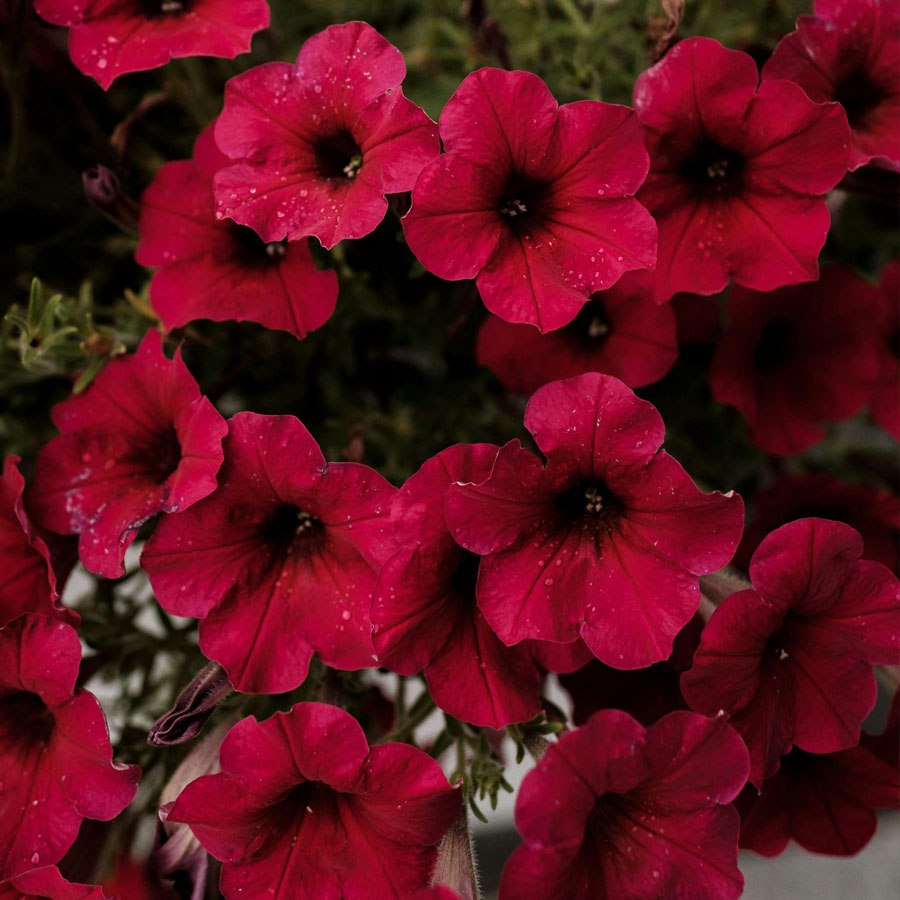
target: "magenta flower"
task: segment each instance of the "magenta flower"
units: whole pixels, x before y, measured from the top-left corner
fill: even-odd
[[[91,571],[113,579],[124,574],[123,556],[142,525],[157,514],[183,510],[215,490],[217,473],[222,461],[221,440],[227,430],[226,423],[200,391],[177,351],[173,360],[165,358],[159,333],[149,330],[135,353],[110,361],[85,393],[73,396],[54,406],[51,415],[61,433],[39,452],[35,482],[28,499],[35,518],[43,527],[65,534],[79,533],[79,552],[82,563]]]
[[[878,299],[880,308],[881,368],[871,403],[872,414],[878,423],[895,438],[900,440],[900,305],[896,302],[900,291],[900,262],[894,261],[883,270],[878,288]]]
[[[559,106],[542,80],[532,73],[485,68],[468,75],[446,105],[439,120],[445,154],[424,169],[413,191],[412,208],[403,221],[409,247],[427,269],[442,278],[453,280],[474,278],[486,307],[505,321],[533,324],[542,332],[558,329],[573,319],[592,292],[609,288],[624,272],[654,265],[657,232],[651,216],[633,197],[647,174],[647,159],[632,109],[589,100]]]
[[[846,174],[850,136],[844,112],[838,104],[814,104],[795,83],[759,80],[756,64],[748,54],[725,49],[715,40],[695,37],[678,42],[661,61],[637,78],[634,103],[650,155],[650,173],[638,196],[655,217],[659,228],[659,250],[655,284],[656,300],[665,300],[681,290],[708,295],[722,290],[732,278],[740,285],[762,291],[817,278],[817,259],[831,221],[822,196]]]
[[[526,410],[525,425],[548,460],[544,463],[513,440],[500,450],[489,479],[479,484],[450,486],[445,513],[451,533],[462,546],[482,556],[477,590],[478,604],[490,626],[505,644],[513,644],[526,638],[565,643],[581,636],[598,659],[617,668],[639,668],[664,659],[671,653],[673,638],[697,610],[700,601],[697,576],[719,569],[731,559],[743,525],[743,504],[739,495],[703,494],[672,456],[660,450],[665,428],[657,410],[613,377],[590,373],[544,386],[533,395]]]
[[[250,717],[233,726],[220,749],[221,773],[202,777],[188,785],[167,813],[167,821],[187,822],[202,845],[223,864],[220,886],[225,900],[319,900],[326,897],[352,897],[356,900],[405,900],[417,889],[426,887],[435,861],[437,844],[461,808],[459,791],[450,787],[438,764],[419,749],[406,744],[389,743],[369,748],[360,725],[343,710],[317,703],[302,703],[261,723]]]
[[[440,153],[436,126],[419,107],[404,97],[400,86],[406,71],[401,52],[364,21],[332,26],[306,41],[295,63],[270,62],[230,79],[225,88],[225,105],[215,127],[216,142],[235,164],[220,170],[214,179],[217,214],[253,228],[264,241],[296,240],[313,234],[327,249],[344,239],[362,237],[375,229],[388,209],[385,194],[410,190],[423,166]]]
[[[785,79],[798,83],[812,100],[821,103],[837,100],[844,108],[851,128],[851,151],[849,167],[855,169],[871,160],[900,172],[900,84],[896,75],[900,67],[900,6],[892,0],[814,0],[814,16],[801,16],[796,23],[796,31],[783,38],[762,70],[762,80]]]
[[[0,883],[0,900],[108,900],[102,888],[96,885],[75,884],[65,880],[55,866],[42,866]]]
[[[900,655],[900,582],[881,564],[860,559],[863,548],[861,537],[846,524],[808,517],[775,530],[760,544],[751,561],[750,576],[755,589],[734,593],[715,610],[705,629],[691,669],[680,679],[683,694],[692,708],[710,715],[724,709],[751,751],[751,782],[758,787],[778,769],[780,759],[793,745],[812,753],[829,753],[850,748],[860,741],[860,725],[875,703],[876,687],[872,664],[898,664]]]
[[[74,628],[44,616],[26,614],[0,629],[0,783],[0,880],[22,874],[32,868],[57,863],[73,843],[83,818],[111,820],[131,802],[141,772],[136,766],[125,766],[112,760],[112,750],[102,710],[93,695],[75,686],[82,651]]]
[[[395,489],[374,470],[355,463],[326,463],[316,441],[295,417],[239,413],[229,421],[229,432],[224,442],[225,458],[216,493],[184,513],[160,522],[140,558],[162,607],[176,615],[200,617],[199,644],[204,654],[224,667],[233,686],[243,692],[276,693],[294,689],[304,680],[313,651],[328,665],[346,670],[370,667],[374,661],[369,606],[379,568],[397,549],[390,525],[390,505]]]
[[[69,50],[73,62],[80,71],[95,78],[104,89],[108,89],[114,80],[122,74],[156,68],[165,64],[172,58],[201,55],[231,58],[249,51],[252,35],[269,25],[269,8],[266,0],[113,0],[35,0],[35,9],[45,19],[54,24],[70,27]]]
[[[453,542],[444,518],[444,502],[453,482],[481,482],[488,477],[499,447],[487,444],[456,444],[428,460],[398,491],[391,510],[395,534],[402,546],[381,570],[371,609],[374,642],[379,664],[400,674],[413,675],[422,669],[432,696],[440,708],[465,722],[497,728],[531,719],[540,712],[541,667],[556,671],[571,671],[592,658],[581,640],[572,645],[527,641],[508,648],[491,629],[476,604],[476,584],[480,559]]]
[[[338,290],[336,272],[316,269],[307,241],[265,244],[250,228],[216,218],[213,191],[214,173],[232,162],[215,147],[212,122],[200,135],[195,143],[193,159],[176,161],[163,165],[142,197],[139,231],[141,238],[135,257],[143,265],[160,267],[151,280],[150,299],[168,330],[197,318],[249,320],[269,328],[286,330],[300,338],[324,324],[334,311]]]
[[[499,900],[594,900],[656,900],[663,897],[702,897],[706,900],[735,900],[742,893],[743,879],[737,867],[738,814],[730,803],[745,784],[748,766],[747,751],[737,734],[720,718],[710,719],[688,712],[673,712],[646,729],[623,711],[607,710],[595,714],[583,727],[563,735],[525,779],[516,804],[516,825],[524,840],[503,869]]]

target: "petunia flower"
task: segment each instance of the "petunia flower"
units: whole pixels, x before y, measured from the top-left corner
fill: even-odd
[[[531,326],[512,324],[492,315],[483,325],[478,336],[476,353],[479,362],[489,367],[508,390],[528,395],[548,382],[594,371],[615,376],[634,389],[662,379],[678,356],[675,316],[669,304],[662,305],[654,303],[637,277],[626,274],[617,284],[608,290],[593,294],[570,323],[549,334],[543,334]]]
[[[678,463],[660,448],[665,428],[657,410],[612,376],[589,373],[546,385],[533,395],[525,412],[525,425],[546,458],[546,465],[514,440],[500,450],[489,478],[480,484],[450,486],[445,513],[450,532],[462,546],[482,556],[477,592],[478,604],[490,626],[505,644],[514,644],[526,638],[568,643],[580,635],[599,660],[617,668],[640,668],[669,657],[674,637],[699,606],[698,576],[722,568],[732,557],[743,525],[743,502],[737,494],[702,493]]]
[[[43,447],[38,456],[36,478],[28,497],[29,507],[40,525],[63,534],[79,534],[79,553],[82,562],[91,572],[115,579],[124,573],[124,554],[142,525],[157,514],[181,511],[213,491],[222,458],[221,442],[228,426],[200,391],[177,351],[172,361],[165,357],[158,332],[150,330],[134,354],[111,360],[83,394],[72,396],[55,406],[50,415],[62,433]]]
[[[542,79],[528,72],[483,68],[467,76],[447,103],[440,117],[440,133],[446,153],[423,169],[412,194],[412,208],[403,221],[407,243],[424,267],[445,280],[474,279],[486,307],[505,321],[532,324],[544,333],[569,324],[593,292],[609,288],[626,271],[653,266],[656,249],[656,228],[648,212],[633,196],[647,175],[647,158],[631,108],[588,100],[559,106]]]
[[[708,376],[715,400],[737,407],[746,419],[751,439],[764,452],[782,455],[800,454],[826,435],[822,423],[841,421],[856,413],[870,398],[880,364],[875,328],[879,312],[876,288],[848,270],[833,266],[823,270],[820,282],[781,288],[766,295],[734,286],[728,301],[729,327],[718,344]]]
[[[200,55],[231,58],[249,51],[252,35],[269,26],[269,8],[266,0],[35,0],[35,10],[49,23],[69,27],[69,51],[73,62],[80,71],[93,77],[105,90],[122,74],[156,68],[165,64],[172,58]]]
[[[298,687],[304,679],[314,651],[328,665],[342,669],[366,668],[374,663],[369,607],[379,568],[396,549],[390,524],[390,505],[395,489],[374,470],[356,463],[327,463],[314,439],[295,417],[239,413],[230,420],[219,490],[184,513],[160,522],[140,558],[162,607],[175,615],[200,617],[199,644],[204,654],[224,667],[233,686],[241,692],[278,693]]]
[[[556,671],[568,671],[585,663],[591,656],[580,640],[576,646],[529,641],[508,648],[494,633],[476,605],[476,584],[480,558],[454,543],[444,519],[444,503],[450,485],[457,481],[478,482],[488,478],[499,447],[488,444],[457,444],[432,457],[399,489],[391,509],[395,535],[402,546],[381,569],[371,608],[374,644],[380,665],[406,676],[422,670],[433,698],[440,708],[465,722],[497,728],[531,719],[540,712],[541,667]]]
[[[58,863],[74,841],[83,818],[109,820],[119,814],[134,797],[140,769],[114,762],[104,715],[93,695],[75,686],[82,650],[74,628],[45,616],[25,614],[0,630],[0,879],[11,878],[33,868]]]
[[[404,96],[400,87],[406,71],[401,52],[364,21],[331,26],[305,42],[295,64],[272,61],[232,78],[225,86],[225,103],[214,130],[218,146],[234,163],[215,174],[216,213],[252,228],[265,241],[296,240],[313,234],[327,249],[344,239],[362,237],[375,229],[388,209],[385,194],[410,190],[424,165],[439,154],[437,127],[422,110]]]
[[[708,38],[693,37],[679,42],[660,61],[637,78],[633,100],[650,156],[650,174],[637,196],[655,217],[660,231],[655,287],[656,300],[663,301],[680,291],[711,295],[723,289],[731,280],[760,292],[818,277],[817,258],[831,222],[822,195],[836,184],[847,171],[850,136],[845,114],[838,104],[814,104],[798,85],[785,81],[765,81],[760,85],[756,64],[748,54],[727,49]]]
[[[829,753],[854,747],[860,740],[860,725],[875,703],[876,686],[872,665],[900,663],[900,582],[885,566],[860,558],[864,546],[858,533],[843,523],[809,517],[786,525],[771,533],[755,552],[749,568],[753,588],[732,594],[714,611],[705,629],[691,669],[681,677],[681,690],[692,709],[712,715],[723,709],[751,751],[751,782],[758,787],[779,768],[779,759],[794,746],[811,753]]]
[[[0,900],[107,900],[107,896],[100,886],[71,883],[63,877],[56,866],[41,866],[0,883]]]
[[[673,897],[702,897],[706,900],[734,900],[742,893],[743,879],[737,867],[738,814],[730,802],[745,784],[748,766],[746,747],[722,717],[713,720],[688,712],[673,712],[646,729],[623,711],[607,710],[596,713],[584,726],[562,736],[524,780],[516,803],[516,825],[524,841],[506,864],[501,879],[499,900],[595,900],[656,900]]]
[[[316,269],[307,241],[265,244],[252,229],[216,217],[213,190],[214,173],[232,162],[215,147],[212,122],[197,138],[192,159],[163,164],[142,197],[139,226],[140,240],[135,257],[142,265],[159,267],[150,284],[150,300],[168,330],[197,318],[249,320],[269,328],[285,330],[300,338],[324,324],[334,311],[338,289],[336,272]]]
[[[798,17],[795,31],[782,39],[762,70],[762,80],[785,79],[798,83],[812,100],[821,103],[836,100],[845,109],[851,130],[851,153],[849,167],[855,169],[870,161],[900,172],[900,82],[896,76],[900,66],[900,6],[893,0],[815,0],[813,7],[815,15]]]
[[[896,261],[886,266],[881,274],[878,290],[880,334],[881,369],[871,401],[872,414],[878,423],[895,438],[900,440],[900,304],[896,301],[900,293],[900,262]]]
[[[25,510],[22,499],[25,482],[18,470],[19,456],[7,456],[4,460],[2,475],[0,479],[0,628],[24,612],[41,613],[76,626],[80,621],[78,614],[62,605],[59,600],[56,577],[47,545],[37,533]]]
[[[403,900],[428,885],[439,841],[460,810],[460,792],[450,787],[438,764],[422,751],[407,744],[387,743],[370,748],[358,723],[344,710],[318,703],[301,703],[260,723],[251,717],[236,724],[220,748],[221,773],[202,777],[188,785],[166,813],[168,822],[186,822],[206,849],[223,863],[220,887],[225,900],[316,900],[327,897],[352,897],[356,900]]]

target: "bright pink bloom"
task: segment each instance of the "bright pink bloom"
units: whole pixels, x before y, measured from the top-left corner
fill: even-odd
[[[24,480],[18,470],[19,456],[6,456],[0,481],[0,574],[0,628],[24,612],[41,613],[76,626],[80,620],[78,614],[64,607],[59,601],[56,575],[51,564],[50,554],[46,544],[36,532],[24,508],[22,500]]]
[[[50,414],[61,433],[39,452],[35,482],[27,500],[36,520],[47,529],[66,534],[78,533],[80,561],[91,571],[113,579],[124,574],[124,554],[143,524],[158,514],[184,510],[213,491],[222,458],[221,441],[227,430],[226,423],[200,391],[177,351],[172,361],[165,357],[159,332],[149,331],[134,354],[110,361],[85,393],[73,396],[56,405]]]
[[[150,284],[150,298],[168,330],[197,318],[250,320],[269,328],[286,330],[300,338],[324,324],[334,311],[338,289],[336,272],[316,269],[307,241],[265,244],[251,229],[216,217],[213,190],[214,173],[232,162],[215,147],[212,122],[200,135],[195,143],[193,159],[176,161],[163,165],[142,198],[139,230],[141,237],[135,258],[143,265],[160,267]]]
[[[232,78],[225,87],[225,105],[215,127],[216,142],[235,163],[215,176],[216,212],[254,229],[265,242],[314,236],[328,249],[346,238],[359,238],[373,231],[388,210],[385,194],[410,190],[423,166],[440,153],[436,124],[399,89],[406,71],[401,52],[364,21],[331,26],[308,40],[302,47],[295,64],[271,62]]]
[[[83,818],[110,820],[120,813],[134,797],[140,770],[114,762],[103,712],[93,695],[75,687],[82,650],[74,628],[44,616],[26,614],[0,630],[0,782],[0,879],[13,877],[35,867],[57,863],[73,843]]]
[[[542,79],[532,73],[485,68],[468,75],[445,106],[440,118],[440,132],[446,153],[425,168],[413,189],[412,208],[403,221],[409,247],[428,270],[447,280],[474,278],[486,307],[505,321],[532,324],[545,333],[571,322],[592,292],[609,288],[624,272],[654,265],[657,232],[651,216],[633,197],[647,174],[647,158],[632,109],[588,100],[559,106]]]
[[[226,900],[319,900],[326,897],[352,897],[356,900],[406,900],[413,891],[427,886],[436,855],[436,846],[461,808],[459,791],[450,787],[438,764],[423,752],[407,744],[389,743],[370,748],[358,723],[344,710],[318,703],[301,703],[260,723],[253,718],[244,719],[230,730],[220,750],[222,773],[203,777],[188,785],[168,812],[167,821],[188,822],[201,844],[223,864],[220,887]]]
[[[874,705],[877,687],[871,665],[900,663],[900,582],[884,565],[860,559],[864,544],[858,533],[843,523],[811,518],[793,522],[774,531],[760,544],[751,561],[750,576],[755,589],[734,593],[716,609],[706,626],[691,669],[681,679],[682,692],[693,709],[710,714],[724,710],[751,750],[751,782],[758,786],[778,769],[780,759],[793,745],[812,753],[830,753],[857,745],[862,722]]]
[[[900,440],[900,304],[896,301],[900,293],[900,262],[894,261],[883,270],[878,288],[878,298],[881,311],[879,333],[881,337],[881,370],[871,402],[871,410],[875,419],[891,435]]]
[[[825,269],[819,282],[787,287],[765,294],[736,286],[729,292],[729,328],[719,343],[710,370],[710,383],[716,400],[737,407],[745,417],[752,441],[765,452],[791,456],[802,452],[825,436],[822,421],[842,421],[857,412],[870,398],[880,362],[875,330],[878,317],[877,292],[871,285],[848,270],[834,267]]]
[[[900,172],[900,5],[894,0],[814,0],[814,16],[801,16],[796,22],[796,31],[783,38],[762,70],[763,80],[786,79],[798,83],[812,100],[821,103],[837,100],[844,108],[852,131],[850,168],[855,169],[871,160]]]
[[[494,634],[476,604],[476,582],[480,558],[454,543],[444,520],[444,503],[450,485],[455,482],[481,482],[488,477],[499,448],[489,444],[456,444],[428,460],[400,489],[391,508],[395,535],[403,546],[381,570],[372,605],[373,638],[379,664],[400,674],[412,675],[422,669],[434,700],[441,709],[466,722],[498,728],[531,719],[540,711],[540,690],[543,678],[539,666],[563,672],[584,664],[591,656],[580,640],[575,646],[528,641],[509,648]]]
[[[738,495],[703,494],[674,459],[659,449],[664,435],[664,424],[656,409],[613,377],[590,373],[544,386],[533,395],[526,410],[525,425],[547,459],[546,465],[514,440],[500,450],[489,479],[478,485],[451,485],[445,512],[452,535],[462,546],[483,556],[476,597],[487,621],[503,642],[511,645],[525,638],[567,643],[580,635],[600,660],[617,668],[639,668],[667,658],[674,638],[700,605],[697,576],[720,569],[732,557],[743,525],[743,503]]]
[[[838,104],[819,105],[808,99],[798,85],[784,81],[760,81],[756,65],[748,54],[726,49],[710,38],[692,37],[677,43],[661,60],[637,79],[634,102],[650,155],[650,173],[638,196],[655,217],[660,230],[655,299],[664,301],[681,290],[708,295],[722,290],[732,278],[739,284],[761,291],[817,278],[817,258],[829,227],[829,214],[822,196],[846,173],[850,136],[845,114]]]
[[[102,888],[96,885],[75,884],[65,880],[55,866],[42,866],[0,883],[0,900],[108,900]]]
[[[327,463],[314,439],[295,417],[238,413],[230,421],[218,491],[183,514],[161,521],[145,548],[141,559],[161,606],[175,615],[200,617],[199,640],[201,651],[224,667],[234,688],[244,692],[277,693],[294,689],[304,680],[313,651],[328,665],[343,669],[365,668],[374,664],[369,607],[379,568],[396,549],[390,526],[390,505],[395,489],[374,470],[356,463]]]
[[[673,712],[646,729],[626,713],[608,709],[593,716],[585,726],[563,735],[524,780],[516,805],[516,825],[524,840],[505,866],[500,887],[500,900],[656,900],[663,897],[702,897],[706,900],[733,900],[741,895],[744,881],[736,865],[739,816],[730,802],[745,784],[748,766],[746,747],[722,717],[712,720],[689,712]]]
[[[479,332],[477,347],[478,362],[489,367],[508,390],[529,394],[547,382],[594,371],[615,376],[632,388],[644,386],[662,378],[671,367],[678,355],[675,333],[675,317],[671,307],[654,303],[647,294],[639,276],[626,275],[610,290],[594,294],[569,324],[549,334],[543,334],[531,326],[512,324],[493,316],[486,321]]]
[[[172,58],[200,55],[230,58],[249,51],[252,35],[269,25],[269,8],[266,0],[35,0],[35,9],[47,22],[70,27],[69,50],[73,63],[81,72],[94,77],[105,90],[122,74],[156,68],[165,64]]]

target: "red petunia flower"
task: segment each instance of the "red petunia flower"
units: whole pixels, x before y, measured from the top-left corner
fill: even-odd
[[[824,473],[783,477],[754,497],[748,524],[734,560],[740,568],[746,570],[753,552],[768,533],[793,520],[811,517],[830,519],[844,522],[859,532],[864,542],[864,557],[882,563],[897,574],[900,567],[900,497],[864,484],[846,483]]]
[[[581,636],[600,661],[619,668],[639,668],[664,659],[671,653],[673,638],[697,610],[700,601],[697,576],[719,569],[731,559],[743,525],[743,504],[739,495],[703,494],[672,456],[659,451],[665,429],[657,410],[613,377],[590,373],[544,386],[533,395],[526,410],[525,425],[548,460],[545,464],[513,440],[500,450],[489,479],[478,485],[451,485],[445,514],[452,534],[462,546],[483,556],[476,595],[486,620],[504,643],[513,644],[527,637],[563,643]]]
[[[596,713],[585,726],[563,735],[524,780],[516,805],[516,825],[524,840],[505,866],[500,885],[500,900],[594,900],[655,900],[662,897],[702,897],[706,900],[731,900],[740,896],[744,881],[737,867],[738,812],[729,804],[745,784],[748,767],[746,747],[722,717],[710,719],[688,712],[672,712],[647,729],[618,709]]]
[[[395,535],[403,546],[381,570],[371,609],[374,643],[380,665],[406,676],[423,670],[431,694],[440,708],[465,722],[497,728],[531,719],[540,711],[541,666],[556,671],[568,671],[584,664],[592,656],[580,640],[574,646],[527,641],[509,648],[494,634],[476,604],[476,582],[480,558],[454,543],[444,520],[444,501],[452,482],[481,482],[488,477],[499,448],[489,444],[456,444],[428,460],[400,489],[391,508]]]
[[[900,304],[896,301],[900,293],[900,262],[894,261],[883,270],[878,288],[878,297],[881,313],[880,317],[881,353],[881,370],[871,402],[871,411],[877,422],[891,435],[900,440]]]
[[[96,885],[75,884],[65,880],[55,866],[42,866],[0,883],[0,900],[108,900],[101,887]]]
[[[412,208],[402,221],[409,247],[427,269],[442,278],[453,280],[474,278],[486,307],[505,321],[533,324],[545,333],[571,322],[592,292],[609,288],[624,272],[654,265],[657,232],[650,214],[632,197],[647,175],[647,158],[632,109],[588,100],[559,106],[542,80],[532,73],[485,68],[468,75],[445,106],[440,118],[440,132],[446,153],[423,170],[412,193]]]
[[[266,244],[249,228],[216,218],[212,183],[216,171],[232,162],[215,147],[212,122],[200,135],[195,143],[193,159],[176,161],[163,165],[142,197],[139,231],[141,237],[135,257],[142,265],[160,267],[151,280],[150,299],[168,330],[198,318],[249,320],[269,328],[285,330],[300,338],[324,324],[334,311],[338,290],[336,272],[316,269],[307,241]]]
[[[390,528],[390,505],[395,489],[374,470],[356,463],[326,463],[316,441],[295,417],[239,413],[230,420],[219,490],[183,514],[161,521],[140,558],[162,607],[176,615],[200,617],[199,640],[201,651],[224,667],[233,686],[243,692],[278,693],[296,688],[304,680],[313,651],[328,665],[345,670],[372,666],[374,657],[369,607],[379,567],[397,550]]]
[[[829,214],[822,196],[846,174],[850,136],[845,114],[838,104],[817,104],[808,99],[798,85],[785,81],[765,81],[760,85],[756,64],[748,54],[725,49],[715,40],[695,37],[678,42],[661,61],[637,78],[634,101],[650,155],[650,173],[638,196],[655,217],[660,230],[655,297],[662,302],[681,290],[708,295],[722,290],[732,278],[739,284],[762,291],[817,278],[817,258],[829,227]]]
[[[785,79],[798,83],[814,102],[838,101],[845,110],[851,129],[850,169],[855,169],[871,160],[900,172],[900,85],[897,74],[900,69],[900,6],[893,0],[814,0],[814,16],[800,16],[795,31],[782,39],[762,70],[762,80]]]
[[[407,744],[389,743],[370,748],[358,723],[345,711],[319,703],[302,703],[259,724],[252,716],[233,727],[220,748],[221,773],[203,777],[188,785],[167,813],[168,821],[188,822],[200,842],[214,857],[224,862],[220,886],[225,899],[316,900],[326,897],[352,897],[357,900],[405,900],[412,892],[427,886],[436,855],[436,846],[461,808],[459,791],[449,786],[438,764],[423,752]]]
[[[681,679],[681,689],[691,708],[711,715],[723,709],[746,742],[751,754],[751,782],[758,786],[778,769],[780,759],[793,745],[812,753],[829,753],[853,747],[859,742],[861,724],[875,703],[876,687],[872,663],[897,664],[900,659],[900,588],[897,578],[880,563],[862,560],[863,539],[847,524],[811,518],[793,522],[774,531],[760,544],[751,561],[750,576],[755,589],[733,593],[715,610],[705,629],[691,669]]]
[[[93,695],[75,687],[82,650],[74,628],[44,616],[26,614],[0,629],[0,834],[0,879],[11,878],[35,867],[57,863],[73,843],[83,818],[111,820],[133,800],[140,771],[136,766],[125,766],[112,760],[112,750],[102,710]]]
[[[124,574],[123,556],[142,525],[157,514],[184,510],[216,489],[216,474],[222,462],[221,440],[227,431],[226,423],[200,391],[177,351],[173,360],[166,359],[158,332],[149,331],[134,354],[110,361],[84,394],[73,396],[56,405],[50,414],[61,433],[39,451],[36,480],[27,500],[35,518],[43,527],[65,534],[78,533],[80,561],[91,571],[113,579]]]
[[[80,621],[78,614],[59,603],[56,575],[51,564],[50,554],[46,544],[36,532],[25,510],[22,500],[24,480],[18,470],[19,456],[7,456],[4,461],[2,476],[0,480],[0,574],[0,628],[24,612],[41,613],[76,626]]]
[[[854,414],[868,401],[878,372],[879,358],[874,325],[878,315],[876,289],[848,270],[834,267],[825,269],[818,283],[787,287],[765,294],[734,286],[728,299],[729,327],[717,346],[709,377],[715,400],[737,407],[745,417],[752,441],[767,453],[795,456],[826,436],[822,421],[840,421]]]
[[[410,190],[423,166],[439,154],[437,127],[419,107],[404,97],[400,86],[406,71],[401,52],[364,21],[331,26],[306,41],[294,65],[273,61],[232,78],[225,87],[225,105],[215,127],[216,142],[235,163],[215,175],[217,214],[251,227],[266,243],[315,235],[327,249],[344,239],[362,237],[375,229],[388,209],[385,194]]]
[[[53,24],[70,27],[69,50],[73,62],[80,71],[95,78],[104,89],[108,89],[114,80],[122,74],[156,68],[165,64],[172,58],[200,55],[230,58],[249,51],[252,35],[269,26],[269,8],[266,0],[35,0],[35,9],[45,19]]]
[[[479,332],[476,352],[480,363],[489,367],[508,390],[529,394],[548,382],[594,371],[615,376],[632,388],[640,387],[662,379],[677,357],[675,316],[670,305],[658,305],[650,299],[638,276],[626,275],[610,290],[594,294],[569,324],[551,334],[543,334],[531,326],[511,324],[493,316],[486,321]]]

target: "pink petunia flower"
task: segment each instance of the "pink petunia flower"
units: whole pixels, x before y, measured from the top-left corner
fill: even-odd
[[[716,401],[737,407],[745,418],[752,441],[768,454],[797,455],[826,436],[821,422],[841,421],[852,416],[870,399],[880,363],[875,329],[879,311],[876,289],[851,271],[836,267],[824,268],[820,282],[791,286],[764,294],[737,287],[731,290],[728,303],[729,327],[717,346],[708,377]]]
[[[390,524],[390,505],[395,489],[373,469],[354,463],[327,463],[314,439],[295,417],[239,413],[230,420],[219,490],[181,515],[160,522],[140,558],[161,605],[172,614],[199,617],[200,650],[224,667],[233,686],[243,692],[276,693],[294,689],[303,682],[314,651],[326,664],[343,670],[369,667],[374,663],[369,606],[379,568],[397,549]]]
[[[513,440],[500,450],[489,478],[480,484],[450,486],[445,513],[450,532],[463,547],[483,556],[477,588],[478,604],[491,627],[505,644],[513,644],[526,638],[565,643],[581,636],[598,659],[616,668],[639,668],[664,659],[671,653],[673,639],[699,606],[698,576],[719,569],[731,559],[743,525],[743,504],[739,495],[703,494],[674,459],[660,449],[665,425],[655,409],[612,376],[590,373],[544,386],[533,395],[526,410],[525,425],[548,460],[544,463]]]
[[[724,709],[751,751],[751,782],[759,787],[778,769],[780,759],[793,745],[812,753],[829,753],[854,747],[860,740],[860,725],[875,703],[876,685],[872,665],[900,663],[900,582],[881,564],[860,559],[863,548],[861,536],[846,524],[810,517],[787,524],[771,533],[760,545],[751,560],[750,575],[754,588],[732,594],[713,613],[704,631],[692,668],[681,677],[681,689],[691,708],[711,715]]]
[[[197,318],[249,320],[271,329],[285,330],[300,338],[323,325],[334,311],[338,290],[336,272],[316,269],[307,241],[265,244],[251,229],[216,217],[212,183],[215,173],[232,162],[215,147],[212,122],[199,136],[194,146],[193,159],[164,164],[142,197],[136,260],[143,265],[160,267],[151,280],[150,299],[168,330]]]
[[[663,897],[702,897],[706,900],[734,900],[742,893],[743,879],[737,867],[738,812],[729,804],[745,784],[748,768],[747,749],[722,717],[713,720],[688,712],[673,712],[646,729],[623,711],[607,710],[596,713],[583,727],[563,735],[525,779],[516,804],[516,825],[525,843],[513,853],[502,874],[499,900],[656,900]]]
[[[56,866],[41,866],[0,883],[0,900],[108,900],[101,886],[72,883],[63,878]]]
[[[881,369],[871,401],[872,414],[878,423],[895,438],[900,440],[900,304],[896,301],[900,293],[900,262],[896,261],[886,266],[882,273],[878,287],[878,298],[880,309]]]
[[[205,848],[223,864],[220,886],[225,900],[316,900],[327,897],[352,897],[356,900],[406,900],[413,892],[427,886],[436,857],[436,846],[455,818],[460,808],[460,791],[450,787],[438,764],[422,751],[407,744],[389,743],[369,748],[360,725],[345,711],[319,703],[302,703],[261,723],[250,717],[233,726],[220,749],[221,773],[205,776],[189,784],[166,813],[167,821],[187,822]]]
[[[845,109],[851,130],[850,170],[871,161],[900,172],[900,81],[897,76],[900,65],[900,7],[895,0],[814,0],[814,16],[800,16],[795,31],[782,39],[762,70],[762,80],[785,79],[798,83],[812,100],[821,103],[837,100]]]
[[[82,650],[73,627],[41,615],[25,614],[0,630],[0,859],[0,879],[16,876],[36,867],[58,863],[74,841],[83,818],[110,820],[120,813],[133,799],[141,770],[112,761],[112,750],[103,713],[94,696],[75,686]]]
[[[214,131],[219,148],[235,162],[215,175],[216,214],[252,228],[266,243],[314,235],[327,249],[344,239],[362,237],[375,229],[388,209],[385,194],[410,190],[423,166],[439,154],[437,127],[419,107],[404,97],[400,86],[406,71],[401,52],[364,21],[331,26],[308,40],[302,47],[295,64],[271,62],[232,78],[225,87],[225,104]]]
[[[73,396],[56,405],[50,414],[61,433],[41,449],[37,461],[37,476],[27,499],[35,519],[45,528],[65,534],[78,533],[80,561],[91,571],[113,579],[124,574],[124,553],[143,524],[158,514],[182,511],[214,490],[222,456],[221,441],[227,430],[226,423],[200,391],[177,351],[172,361],[164,356],[160,334],[150,330],[135,353],[110,361],[84,394]]]
[[[711,295],[723,289],[731,279],[746,287],[764,291],[818,277],[817,258],[829,227],[829,214],[822,196],[846,174],[850,136],[845,114],[839,104],[814,104],[796,84],[784,81],[760,81],[755,63],[748,54],[726,49],[712,39],[693,37],[677,43],[661,61],[638,77],[633,98],[650,156],[650,174],[637,196],[655,217],[660,231],[655,287],[656,300],[663,301],[680,291]]]
[[[230,58],[249,51],[252,35],[269,26],[269,8],[266,0],[35,0],[35,9],[45,19],[54,24],[69,27],[69,51],[73,62],[80,71],[93,77],[105,90],[122,74],[156,68],[165,64],[172,58],[200,55]]]
[[[449,280],[474,278],[486,307],[505,321],[532,324],[545,333],[571,322],[592,292],[609,288],[624,272],[654,265],[657,233],[651,216],[633,196],[647,175],[647,158],[632,109],[588,100],[559,106],[542,79],[532,73],[485,68],[468,75],[446,105],[440,117],[440,133],[446,153],[425,168],[413,189],[412,208],[402,221],[410,249],[430,272]]]

